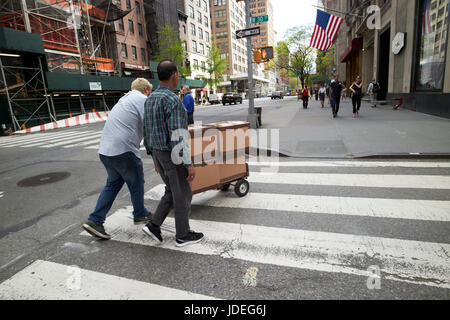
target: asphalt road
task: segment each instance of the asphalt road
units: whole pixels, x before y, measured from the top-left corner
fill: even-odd
[[[83,298],[133,298],[142,293],[144,298],[189,299],[195,298],[295,300],[302,299],[448,299],[450,284],[449,258],[450,246],[450,162],[443,160],[412,161],[406,160],[386,161],[330,160],[282,158],[275,175],[262,174],[261,170],[268,168],[265,163],[256,163],[258,159],[250,159],[250,195],[239,200],[231,190],[226,193],[212,191],[194,197],[191,219],[191,229],[206,233],[203,243],[179,249],[174,246],[172,214],[167,222],[164,245],[157,245],[132,224],[129,192],[126,188],[121,191],[104,226],[114,237],[109,241],[98,241],[83,233],[81,226],[93,208],[107,177],[97,155],[98,140],[103,123],[19,137],[0,137],[0,204],[2,219],[0,231],[0,297],[21,299],[58,297],[62,299]],[[234,106],[212,106],[197,108],[196,119],[208,122],[227,120],[245,120],[248,104]],[[145,177],[146,205],[153,212],[157,205],[162,182],[153,169],[152,162],[143,152]],[[269,110],[280,108],[290,102],[259,99],[257,105]],[[73,281],[72,265],[80,268],[80,285]],[[50,173],[59,173],[62,180],[53,182]],[[379,269],[380,277],[373,275]],[[25,179],[41,176],[31,181]]]

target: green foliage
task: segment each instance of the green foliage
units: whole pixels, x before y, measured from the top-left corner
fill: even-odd
[[[179,72],[181,76],[189,76],[191,72],[190,73],[190,68],[184,66],[185,64],[186,52],[183,46],[183,42],[179,38],[178,32],[173,27],[166,23],[166,25],[162,27],[157,32],[159,40],[159,49],[154,58],[155,61],[161,61],[167,59],[175,61],[179,68]]]
[[[319,50],[317,50],[316,66],[316,72],[317,76],[323,78],[327,78],[327,79],[331,77],[335,63],[334,59],[335,55],[335,46],[333,45],[331,49],[327,52],[323,52]]]
[[[221,56],[220,48],[216,46],[215,41],[212,41],[211,49],[210,49],[205,66],[200,67],[201,69],[208,76],[202,76],[201,79],[205,81],[210,88],[216,87],[223,81],[222,78],[223,73],[227,70],[227,60]]]
[[[312,32],[312,28],[303,26],[304,27],[295,27],[288,30],[286,34],[286,40],[279,42],[276,48],[276,58],[274,62],[275,67],[279,68],[284,74],[298,78],[303,86],[307,83],[313,69],[314,63],[314,49],[310,48],[307,41],[311,36]]]

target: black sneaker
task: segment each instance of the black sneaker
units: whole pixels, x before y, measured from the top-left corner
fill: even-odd
[[[192,244],[198,243],[203,240],[204,236],[203,233],[198,233],[191,231],[190,231],[188,235],[183,238],[177,239],[176,240],[176,246],[178,247],[182,247],[187,245]]]
[[[160,243],[164,242],[161,234],[161,230],[160,227],[156,226],[152,223],[151,222],[144,226],[142,230],[156,241]]]
[[[98,238],[107,240],[111,239],[111,236],[108,234],[106,232],[103,226],[104,225],[98,225],[96,224],[92,221],[89,220],[82,225],[83,229],[89,233],[93,236]]]
[[[138,225],[147,224],[151,221],[152,217],[152,214],[150,213],[146,216],[138,218],[134,218],[134,225]]]

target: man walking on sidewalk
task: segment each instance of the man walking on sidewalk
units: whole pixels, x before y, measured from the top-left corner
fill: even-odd
[[[143,122],[145,101],[152,91],[152,86],[146,79],[138,78],[131,84],[131,91],[119,100],[109,115],[102,133],[99,150],[99,157],[105,167],[108,176],[106,185],[99,196],[95,210],[89,217],[87,222],[83,224],[83,228],[94,237],[108,240],[112,237],[105,232],[103,225],[107,215],[117,195],[126,182],[129,189],[133,206],[134,225],[144,224],[151,220],[151,215],[144,205],[144,177],[140,149],[140,145],[143,138]]]
[[[186,109],[188,117],[188,125],[193,124],[194,124],[194,108],[195,108],[194,104],[194,100],[191,94],[190,88],[188,86],[184,86],[182,89],[183,95],[184,93],[183,104]]]
[[[192,163],[190,152],[187,113],[181,101],[172,91],[178,86],[179,77],[177,65],[173,61],[165,60],[160,62],[157,69],[160,86],[147,100],[145,104],[144,127],[144,137],[145,145],[148,154],[152,155],[156,169],[166,186],[164,194],[155,212],[152,220],[142,230],[161,244],[163,240],[160,228],[172,208],[174,209],[176,234],[176,246],[181,247],[186,245],[200,242],[203,238],[203,234],[191,231],[189,225],[189,216],[191,208],[192,193],[189,182],[195,178],[195,170]]]
[[[367,93],[371,95],[370,96],[372,108],[376,108],[377,107],[376,96],[380,90],[380,87],[378,83],[375,79],[373,79],[368,88]]]
[[[331,83],[330,88],[330,100],[332,108],[333,115],[333,119],[337,117],[339,111],[341,95],[342,91],[345,87],[339,80],[338,74],[334,76],[334,81]]]

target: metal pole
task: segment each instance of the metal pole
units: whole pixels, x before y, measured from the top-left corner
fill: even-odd
[[[48,97],[44,74],[42,66],[41,57],[39,57],[39,64],[40,70],[39,72],[41,73],[43,85],[44,90],[44,94],[50,117],[50,120],[56,121],[56,114],[54,115],[52,115],[51,108]]]
[[[95,48],[94,48],[92,32],[91,27],[90,18],[88,6],[87,0],[85,0],[86,9],[88,25],[88,33],[90,42],[91,52],[92,52],[90,58],[96,60],[95,57]],[[97,73],[97,64],[98,63],[94,62],[96,70],[96,75]]]
[[[79,42],[78,31],[78,30],[76,22],[76,18],[74,9],[73,2],[72,0],[69,0],[70,7],[74,29],[75,37],[76,39],[76,43],[79,55],[80,63],[80,68],[81,74],[84,74],[84,70],[82,58],[82,54]]]
[[[13,125],[14,131],[19,131],[17,130],[21,128],[20,127],[16,126],[16,121],[17,121],[14,115],[13,110],[11,104],[10,97],[7,84],[3,66],[1,58],[0,59],[0,67],[4,84],[8,102],[9,109],[11,116],[12,123]]]
[[[23,13],[24,19],[26,30],[27,32],[31,33],[31,28],[29,19],[27,6],[26,1],[27,0],[22,0],[21,4]]]
[[[255,113],[254,100],[254,95],[253,88],[254,84],[253,79],[253,61],[252,42],[251,37],[247,37],[247,49],[248,71],[248,77],[249,99],[249,107],[247,120],[250,124],[252,129],[258,129],[257,116]],[[250,0],[245,0],[246,12],[246,27],[249,28],[251,27],[251,19],[250,4]]]

